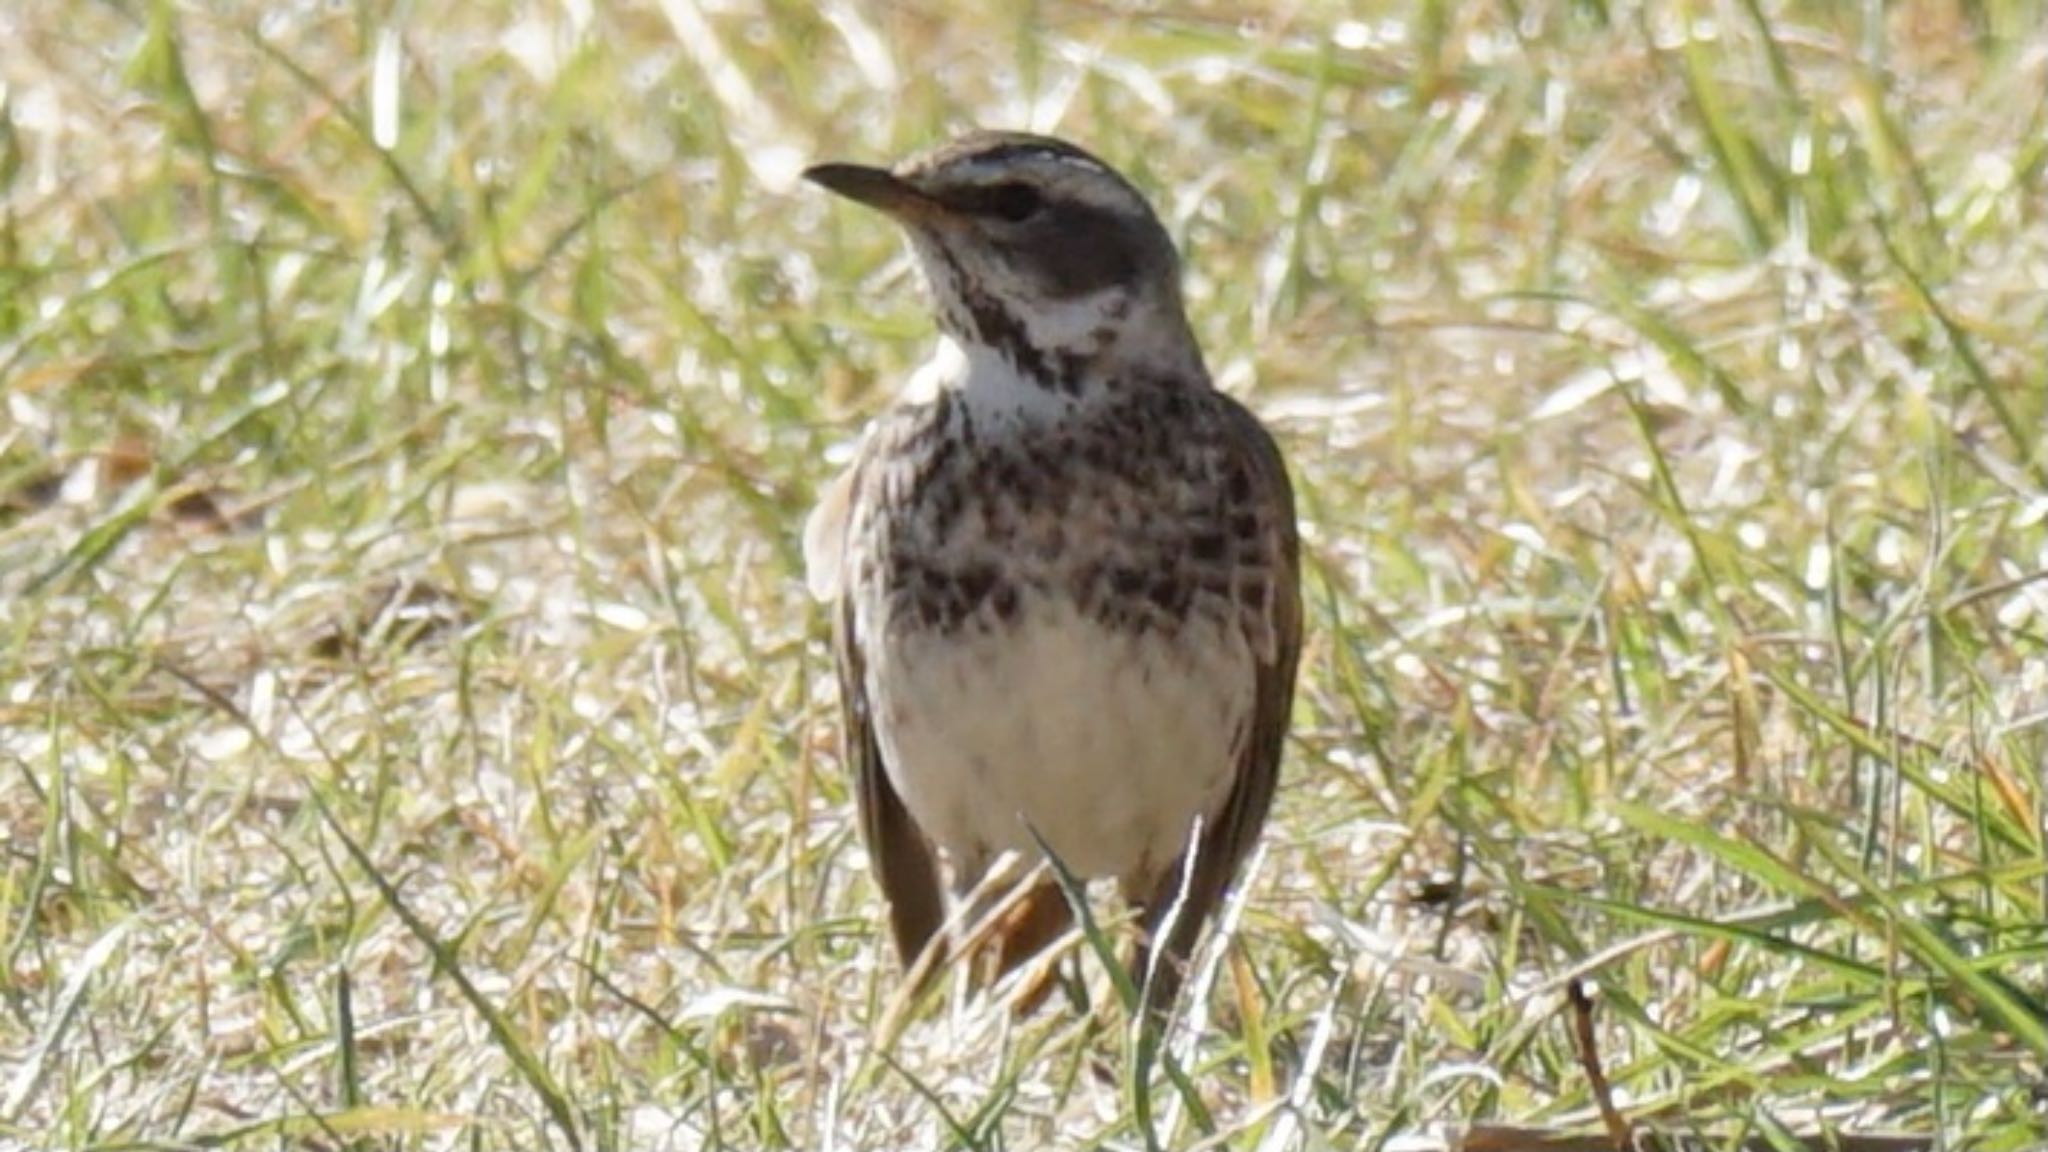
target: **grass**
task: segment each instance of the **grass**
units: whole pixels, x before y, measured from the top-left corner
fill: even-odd
[[[1088,5],[430,5],[19,1],[0,21],[0,1145],[62,1147],[1388,1148],[1486,1121],[1598,1130],[1562,1003],[1570,975],[1595,982],[1605,1070],[1630,1117],[1722,1147],[1820,1130],[1921,1132],[1956,1150],[2041,1147],[2048,1128],[2048,10],[2023,0],[1430,3],[1145,11]],[[1219,381],[1269,417],[1296,468],[1309,549],[1310,640],[1277,816],[1175,1082],[1130,1070],[1115,1014],[922,1011],[890,1047],[872,1036],[896,986],[838,763],[823,615],[803,595],[797,533],[810,497],[930,339],[898,237],[792,179],[810,158],[891,158],[974,122],[1057,129],[1129,170],[1187,249],[1191,308]]]

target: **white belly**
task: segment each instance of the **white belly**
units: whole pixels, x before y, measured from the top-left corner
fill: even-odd
[[[1107,630],[1064,602],[1027,602],[1014,627],[980,630],[974,623],[948,636],[901,630],[870,650],[867,691],[890,780],[918,825],[956,864],[978,869],[1007,849],[1037,860],[1034,828],[1066,866],[1083,878],[1122,876],[1146,886],[1180,854],[1196,816],[1213,817],[1228,795],[1254,698],[1255,666],[1246,639],[1216,622],[1195,620],[1171,637],[1156,631],[1135,635]]]

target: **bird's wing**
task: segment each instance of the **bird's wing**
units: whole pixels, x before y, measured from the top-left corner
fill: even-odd
[[[805,522],[802,540],[807,588],[815,599],[830,603],[838,598],[844,583],[844,551],[860,464],[850,465],[826,487]],[[942,338],[932,358],[913,374],[902,396],[904,403],[921,406],[929,404],[966,371],[965,353],[951,338]],[[887,416],[867,431],[856,461],[869,455],[869,443],[886,434]]]
[[[804,523],[802,542],[807,589],[815,599],[829,603],[840,599],[843,583],[844,546],[857,467],[850,466],[828,484]]]
[[[1231,585],[1255,663],[1254,701],[1247,732],[1242,740],[1234,783],[1221,810],[1203,828],[1193,861],[1183,859],[1141,903],[1151,946],[1140,955],[1139,977],[1151,976],[1146,999],[1151,1011],[1170,1010],[1202,926],[1212,915],[1262,830],[1274,798],[1291,709],[1302,635],[1299,540],[1292,487],[1276,443],[1248,410],[1219,393],[1217,397],[1231,424],[1225,443],[1243,446],[1229,453],[1223,481],[1231,502],[1226,514],[1235,522],[1250,516],[1251,533],[1239,533],[1233,543]],[[1171,911],[1173,920],[1163,940],[1157,932]],[[1162,962],[1150,963],[1153,950]]]
[[[861,835],[888,908],[893,939],[902,964],[911,967],[944,920],[944,903],[937,870],[930,847],[891,784],[876,733],[873,712],[867,696],[865,671],[852,596],[839,570],[843,523],[857,490],[857,465],[833,486],[844,491],[827,495],[811,518],[814,522],[837,501],[842,525],[832,537],[833,593],[836,598],[834,645],[842,714],[842,758],[852,772]],[[812,531],[806,526],[807,553]]]
[[[1232,466],[1245,470],[1251,495],[1244,508],[1232,507],[1232,514],[1254,513],[1257,531],[1237,545],[1250,553],[1239,557],[1233,581],[1244,609],[1257,663],[1255,697],[1251,726],[1240,757],[1236,784],[1210,839],[1225,867],[1224,884],[1250,850],[1270,810],[1288,727],[1302,641],[1302,612],[1299,539],[1293,490],[1276,443],[1248,410],[1224,398],[1239,430],[1233,441],[1247,446]]]

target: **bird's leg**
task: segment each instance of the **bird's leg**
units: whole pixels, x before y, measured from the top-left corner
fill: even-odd
[[[991,987],[1022,965],[1039,957],[1074,925],[1072,911],[1060,886],[1048,880],[1027,887],[998,920],[991,940],[993,968],[985,983]],[[1010,1002],[1012,1010],[1018,1017],[1032,1013],[1043,1003],[1052,986],[1055,973],[1053,962],[1038,964]]]
[[[1043,867],[1019,869],[1015,857],[1008,857],[979,872],[963,871],[956,876],[955,898],[959,906],[953,921],[961,927],[953,957],[969,959],[969,986],[989,990],[1009,974],[1031,961],[1066,933],[1073,923],[1072,912],[1059,885]],[[1022,991],[1011,998],[1011,1008],[1019,1015],[1027,1014],[1041,1004],[1050,988],[1053,969],[1049,964],[1030,974]]]

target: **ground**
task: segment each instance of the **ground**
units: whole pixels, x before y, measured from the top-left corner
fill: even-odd
[[[1488,1122],[1601,1131],[1563,995],[1573,975],[1594,990],[1598,1058],[1629,1121],[1732,1142],[1828,1131],[1936,1134],[1952,1149],[2039,1148],[2048,1127],[2048,10],[2026,0],[1603,0],[1333,5],[859,4],[13,0],[0,25],[0,1146],[439,1148],[1417,1148]],[[1176,1066],[1136,1064],[1094,954],[1035,1017],[934,1001],[880,1029],[898,986],[838,757],[825,614],[804,595],[798,535],[808,502],[932,340],[914,275],[891,228],[795,179],[812,159],[887,160],[974,124],[1058,131],[1128,171],[1185,249],[1191,314],[1219,382],[1271,422],[1298,478],[1310,603],[1303,676],[1274,824],[1204,977]]]

